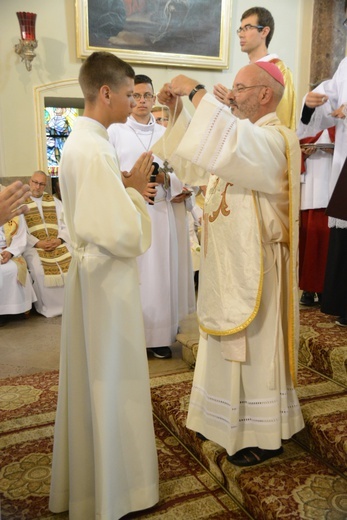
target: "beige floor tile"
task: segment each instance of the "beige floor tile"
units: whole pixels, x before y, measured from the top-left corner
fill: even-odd
[[[0,378],[30,374],[42,371],[54,370],[59,368],[60,335],[61,331],[61,317],[53,318],[48,318],[32,313],[28,318],[23,320],[13,321],[0,328]],[[149,374],[155,376],[189,369],[187,365],[182,358],[182,347],[178,342],[172,346],[173,358],[161,360],[154,358],[152,354],[148,353]]]

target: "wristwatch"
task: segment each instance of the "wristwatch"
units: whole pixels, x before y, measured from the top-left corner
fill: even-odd
[[[201,84],[198,84],[193,88],[188,97],[191,102],[194,96],[199,90],[204,89],[205,89],[205,86]]]

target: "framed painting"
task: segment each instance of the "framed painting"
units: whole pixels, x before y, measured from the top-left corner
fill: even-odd
[[[232,0],[76,0],[76,17],[77,53],[79,58],[85,58],[93,52],[99,50],[108,51],[133,64],[154,65],[214,69],[228,68],[229,62],[231,7]]]

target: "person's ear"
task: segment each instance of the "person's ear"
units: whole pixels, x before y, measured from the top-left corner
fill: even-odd
[[[265,40],[270,31],[270,28],[267,26],[266,26],[262,29],[261,33],[264,38]]]
[[[111,102],[110,101],[110,89],[107,85],[103,85],[100,89],[100,93],[103,100],[107,103]]]
[[[259,100],[260,104],[264,105],[270,102],[273,96],[273,92],[271,88],[269,87],[265,87],[260,91]]]

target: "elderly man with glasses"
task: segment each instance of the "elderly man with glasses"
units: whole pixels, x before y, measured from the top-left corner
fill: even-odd
[[[241,51],[247,53],[250,63],[254,63],[258,61],[264,61],[274,63],[280,70],[284,78],[285,87],[283,95],[281,100],[277,107],[276,112],[282,124],[293,130],[296,128],[296,99],[292,74],[290,70],[277,54],[269,53],[268,49],[274,33],[275,24],[272,14],[266,9],[262,7],[254,7],[245,11],[241,18],[241,24],[237,31],[240,42]],[[228,103],[227,95],[228,89],[221,84],[217,84],[214,90],[214,94],[219,101]]]
[[[166,147],[171,165],[184,174],[184,180],[193,185],[206,185],[197,312],[200,329],[200,338],[187,422],[188,428],[224,447],[232,464],[245,467],[257,464],[282,453],[282,439],[289,439],[304,426],[298,399],[294,388],[299,338],[298,293],[296,264],[298,244],[299,191],[301,156],[297,135],[281,123],[276,115],[276,109],[284,90],[283,76],[276,65],[261,61],[242,68],[235,77],[233,88],[228,93],[229,110],[193,79],[180,75],[160,90],[159,101],[171,107],[171,116],[179,114],[175,124],[171,121],[161,141],[152,150],[161,157]],[[181,96],[189,96],[196,109],[192,120],[183,108]]]
[[[69,240],[67,230],[62,220],[62,202],[45,191],[48,176],[42,171],[35,171],[29,182],[31,196],[26,202],[29,210],[25,216],[27,231],[27,246],[23,255],[28,265],[29,271],[33,280],[37,300],[34,305],[37,312],[47,317],[58,316],[62,314],[64,293],[64,279],[69,267],[71,256],[66,244]]]

